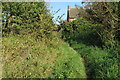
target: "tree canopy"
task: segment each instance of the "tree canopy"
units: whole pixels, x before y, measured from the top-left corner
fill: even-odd
[[[49,14],[49,10],[47,8],[47,4],[44,2],[4,2],[3,4],[2,2],[3,12],[2,10],[3,18],[3,34],[6,33],[4,34],[9,33],[13,33],[17,34],[15,33],[19,34],[21,32],[23,32],[21,31],[26,32],[33,33],[33,32],[41,34],[46,34],[46,32],[49,32],[53,26],[52,16]],[[23,30],[25,30],[27,31],[23,31]]]

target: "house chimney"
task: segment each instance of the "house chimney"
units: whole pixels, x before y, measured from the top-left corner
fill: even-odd
[[[70,12],[70,5],[68,5],[67,17],[67,21],[69,22],[69,18],[70,14],[69,16]]]
[[[70,10],[70,5],[68,5],[68,10]]]

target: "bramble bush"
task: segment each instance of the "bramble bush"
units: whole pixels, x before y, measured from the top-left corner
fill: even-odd
[[[72,22],[65,23],[61,24],[60,28],[63,30],[62,33],[62,38],[66,39],[67,40],[72,39],[77,41],[78,42],[82,42],[88,45],[93,45],[102,46],[102,42],[100,38],[98,32],[99,34],[100,26],[102,25],[98,24],[93,24],[90,22],[82,18],[78,18],[78,19]]]

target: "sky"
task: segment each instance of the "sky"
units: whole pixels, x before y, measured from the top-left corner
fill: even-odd
[[[55,20],[57,17],[60,16],[64,14],[64,16],[62,17],[62,20],[66,20],[67,19],[67,9],[68,9],[68,5],[70,5],[71,8],[75,8],[75,4],[78,5],[82,6],[81,2],[48,2],[49,5],[50,12],[53,13],[58,10],[59,10],[55,15],[53,15],[55,17],[53,19],[55,21],[55,23],[57,23],[58,24],[58,22],[55,21]],[[59,9],[60,9],[60,10]]]

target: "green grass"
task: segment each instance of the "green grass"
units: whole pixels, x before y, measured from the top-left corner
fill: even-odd
[[[62,44],[62,45],[59,49],[58,56],[59,54],[59,56],[56,63],[55,70],[55,71],[52,76],[54,78],[60,77],[61,78],[86,78],[86,75],[84,65],[82,61],[83,61],[81,57],[71,48],[66,44]]]
[[[2,42],[3,40],[2,47],[3,45],[2,51],[3,49],[3,59],[4,63],[3,70],[3,77],[6,78],[86,78],[85,68],[81,58],[73,49],[68,46],[68,44],[59,39],[53,40],[47,42],[43,40],[44,41],[36,41],[33,37],[29,36],[19,36],[19,35],[17,36],[3,37]]]
[[[119,76],[119,70],[118,72],[119,68],[118,63],[119,62],[117,58],[113,56],[115,55],[111,53],[106,50],[103,50],[97,47],[89,46],[85,46],[87,45],[80,43],[75,42],[77,41],[71,41],[70,44],[72,48],[73,46],[73,49],[77,51],[78,55],[79,54],[83,57],[85,61],[87,74],[89,78],[118,78]]]

